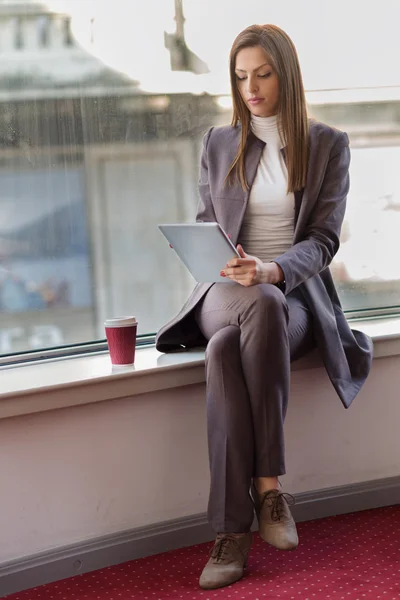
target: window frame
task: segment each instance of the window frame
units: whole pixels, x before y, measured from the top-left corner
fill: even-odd
[[[108,347],[106,339],[96,341],[76,344],[35,350],[24,352],[12,353],[0,355],[0,368],[21,365],[46,360],[62,359],[108,352]],[[136,348],[145,347],[149,347],[155,344],[155,333],[138,336],[136,343]]]
[[[98,340],[47,348],[10,353],[0,355],[0,369],[45,360],[56,360],[108,352],[108,347],[105,339]],[[77,150],[75,146],[67,145],[63,147],[37,148],[36,151],[41,160],[45,158],[72,155],[71,163],[82,164],[90,164],[94,171],[105,158],[111,156],[115,160],[115,153],[110,155],[110,149],[97,143],[90,146]],[[400,304],[399,305],[345,310],[345,316],[349,322],[398,318],[400,314]],[[386,136],[381,136],[375,140],[373,136],[351,131],[350,143],[352,148],[366,148],[400,146],[400,134],[391,135],[388,131]],[[149,333],[137,337],[137,348],[154,346],[156,333]],[[91,179],[86,182],[88,187],[92,189],[95,204],[94,211],[98,212],[99,195],[96,182]],[[134,154],[141,157],[153,152],[153,143],[146,142],[145,148],[136,146]],[[118,149],[120,157],[128,156],[132,159],[132,146],[120,145]],[[2,157],[12,158],[19,155],[20,149],[8,148],[3,150]],[[164,142],[163,147],[167,147],[171,152],[171,143]]]

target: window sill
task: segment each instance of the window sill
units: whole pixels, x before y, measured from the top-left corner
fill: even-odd
[[[159,353],[153,346],[137,349],[135,366],[115,369],[111,366],[108,353],[65,358],[15,366],[0,369],[1,386],[0,397],[0,419],[38,412],[134,396],[140,394],[204,382],[204,351],[198,350],[168,354]],[[352,321],[352,327],[367,332],[374,340],[374,358],[400,355],[400,318],[392,318],[367,321]],[[323,366],[317,353],[315,352],[293,364],[292,370],[316,368]]]

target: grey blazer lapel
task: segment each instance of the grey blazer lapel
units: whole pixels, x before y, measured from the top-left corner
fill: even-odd
[[[247,206],[252,185],[253,185],[262,153],[266,145],[266,143],[256,137],[251,130],[248,136],[245,159],[245,169],[247,181],[249,186],[248,190],[243,190],[239,181],[235,181],[232,185],[228,194],[237,199],[243,198],[243,202],[234,202],[230,203],[230,210],[237,211],[231,217],[230,221],[235,224],[229,228],[232,230],[228,232],[230,235],[234,244],[236,244],[242,224]],[[298,238],[300,232],[303,227],[298,227],[298,223],[301,210],[305,198],[303,198],[304,190],[295,191],[295,238]],[[286,163],[285,148],[280,149]]]
[[[303,238],[305,228],[311,213],[318,199],[329,160],[331,145],[318,143],[311,121],[310,132],[309,153],[306,186],[302,192],[302,199],[296,201],[296,213],[298,209],[297,219],[295,225],[293,245]]]
[[[295,210],[295,220],[294,218],[295,226],[295,230],[297,224],[303,199],[304,189],[302,189],[294,192]],[[284,146],[281,150],[282,155],[286,165],[286,151],[285,153],[286,148]]]
[[[254,135],[251,130],[248,135],[245,158],[245,172],[249,188],[244,191],[239,181],[235,182],[237,189],[237,196],[240,197],[240,194],[243,198],[243,203],[240,204],[240,208],[236,203],[235,209],[239,209],[236,219],[235,217],[235,229],[231,233],[233,243],[236,244],[244,217],[249,198],[251,188],[254,182],[261,156],[266,144]]]
[[[266,145],[266,143],[255,136],[253,132],[250,130],[247,141],[245,160],[245,168],[247,181],[249,185],[250,190],[252,186],[257,172],[257,170],[261,157],[262,153]],[[249,196],[249,190],[246,195]]]

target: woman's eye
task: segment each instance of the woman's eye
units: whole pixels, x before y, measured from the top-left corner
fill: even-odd
[[[247,78],[245,77],[240,77],[237,75],[236,77],[238,81],[243,81]]]
[[[271,72],[264,74],[259,74],[259,77],[263,78],[267,78],[273,73]]]

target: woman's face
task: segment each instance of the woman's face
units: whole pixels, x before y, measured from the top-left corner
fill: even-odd
[[[242,49],[237,54],[235,67],[237,86],[240,94],[249,110],[253,115],[261,117],[268,117],[277,114],[279,99],[279,84],[278,77],[272,66],[268,62],[268,58],[265,52],[261,46],[255,46]]]

